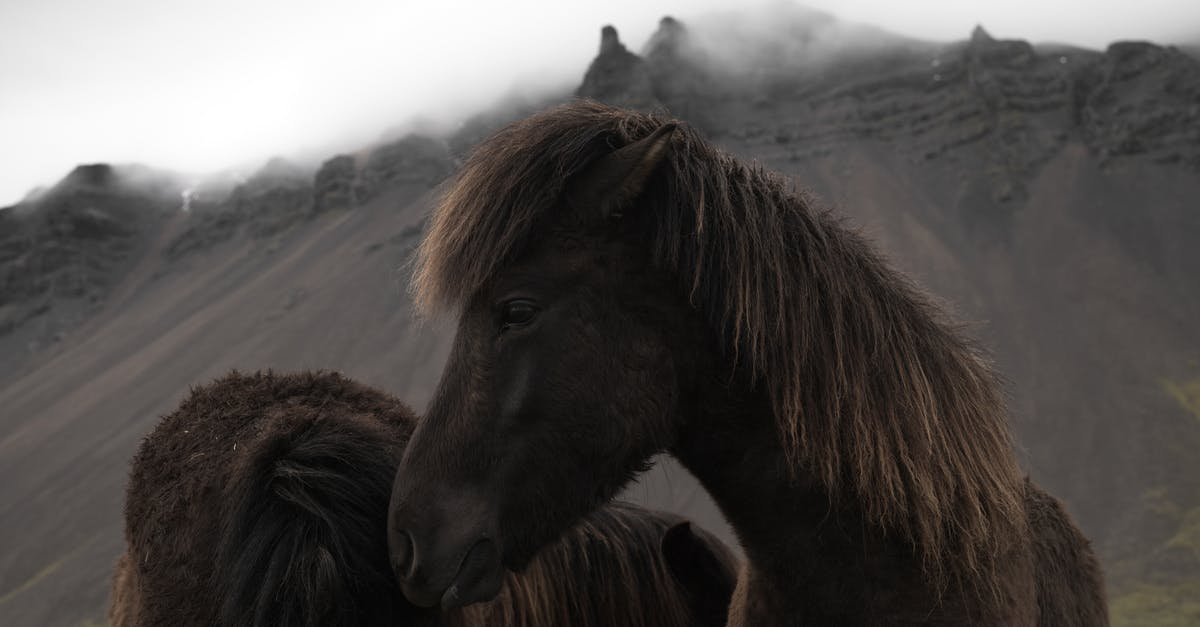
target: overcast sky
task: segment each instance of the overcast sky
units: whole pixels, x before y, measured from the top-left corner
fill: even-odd
[[[136,162],[194,173],[252,164],[274,155],[322,155],[370,142],[386,129],[401,126],[418,116],[446,121],[483,107],[515,89],[575,86],[597,49],[600,26],[612,22],[630,48],[639,49],[664,13],[685,19],[712,10],[768,2],[620,0],[587,3],[559,0],[486,2],[374,0],[2,0],[0,14],[0,207],[16,201],[34,186],[52,184],[79,162]],[[814,0],[803,4],[909,36],[946,41],[963,38],[980,22],[995,36],[1072,43],[1100,49],[1114,39],[1148,39],[1160,42],[1200,42],[1200,0],[1144,0],[1118,3],[1101,0],[1010,0],[991,2],[912,0]]]

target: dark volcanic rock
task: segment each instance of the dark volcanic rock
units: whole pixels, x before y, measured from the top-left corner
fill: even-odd
[[[380,146],[370,153],[362,170],[357,170],[355,158],[347,155],[339,155],[325,162],[315,174],[281,159],[272,160],[249,179],[238,185],[225,197],[216,201],[194,201],[187,226],[166,248],[167,257],[176,259],[233,239],[243,231],[254,240],[278,235],[322,213],[337,209],[349,209],[366,202],[388,187],[413,184],[432,187],[452,172],[454,166],[445,143],[425,136],[410,135],[397,141]]]
[[[150,170],[113,167],[107,164],[91,164],[77,167],[61,181],[34,201],[0,211],[0,337],[38,319],[40,323],[24,337],[25,348],[34,349],[56,339],[99,306],[116,283],[146,249],[148,236],[179,204],[180,188],[167,185],[169,177],[156,172],[151,185],[142,186],[136,179],[152,180],[144,176]],[[11,353],[0,362],[19,356]]]
[[[716,103],[728,97],[728,88],[722,84],[725,77],[708,68],[711,64],[704,51],[693,39],[685,25],[668,15],[661,19],[658,28],[647,43],[641,56],[630,52],[619,40],[616,30],[610,25],[602,29],[600,52],[590,65],[576,95],[616,105],[644,110],[664,109],[707,130],[714,130],[714,121],[708,113]]]
[[[728,97],[727,88],[722,86],[720,78],[711,68],[712,63],[703,50],[693,39],[685,25],[672,17],[668,16],[661,19],[658,28],[647,43],[643,55],[651,80],[651,88],[655,99],[664,105],[673,113],[707,130],[717,126],[710,113],[716,102]]]
[[[100,163],[101,164],[88,164],[77,166],[63,180],[60,184],[59,188],[78,187],[104,187],[113,185],[117,181],[112,165]]]
[[[256,237],[264,237],[278,232],[304,219],[311,210],[313,192],[310,172],[281,159],[273,159],[250,179],[234,190],[228,202],[232,205],[232,211],[246,217],[250,233]]]
[[[371,151],[355,187],[355,197],[358,202],[365,202],[376,195],[386,186],[398,184],[412,184],[435,185],[447,177],[454,170],[447,145],[442,141],[421,135],[411,134],[396,141],[382,145]]]
[[[314,178],[314,211],[321,212],[337,209],[343,209],[352,207],[356,204],[355,187],[357,175],[355,160],[351,155],[338,155],[324,162],[318,170]]]
[[[310,172],[283,159],[276,158],[271,160],[251,177],[233,189],[225,198],[215,202],[193,201],[187,227],[167,245],[165,252],[168,258],[175,259],[196,251],[204,250],[230,239],[243,228],[252,238],[264,238],[281,232],[307,219],[312,212],[313,192]]]
[[[1142,42],[1119,42],[1111,45],[1102,56],[1089,62],[1075,77],[1074,94],[1075,115],[1086,141],[1093,150],[1106,157],[1119,157],[1143,154],[1156,161],[1166,163],[1182,163],[1200,170],[1200,61],[1175,49]]]
[[[582,83],[575,95],[632,108],[647,109],[659,104],[653,93],[653,81],[648,67],[643,59],[630,51],[620,42],[616,29],[610,25],[602,28],[599,53],[587,69]]]

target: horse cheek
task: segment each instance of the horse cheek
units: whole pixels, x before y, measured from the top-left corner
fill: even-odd
[[[527,355],[521,354],[503,365],[504,373],[503,383],[496,392],[496,406],[503,421],[510,424],[522,414],[533,388],[532,383],[534,370],[531,358]]]

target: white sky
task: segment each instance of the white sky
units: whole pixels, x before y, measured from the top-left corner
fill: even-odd
[[[684,19],[718,8],[768,4],[760,0],[610,0],[584,3],[565,0],[508,0],[491,2],[371,0],[0,0],[0,207],[16,201],[34,186],[52,184],[79,162],[136,162],[195,173],[254,163],[276,154],[324,156],[364,144],[418,116],[449,120],[487,105],[519,86],[574,87],[597,50],[600,26],[614,23],[626,44],[637,51],[665,13]],[[962,39],[980,22],[995,36],[1072,43],[1100,49],[1114,39],[1148,39],[1160,42],[1200,42],[1200,0],[1145,0],[1117,3],[1104,0],[1030,0],[937,2],[932,0],[810,0],[807,5],[902,34],[932,40]]]

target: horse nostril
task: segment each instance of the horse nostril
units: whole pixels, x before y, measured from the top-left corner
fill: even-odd
[[[406,531],[400,531],[393,534],[390,548],[392,565],[395,574],[402,581],[408,581],[412,576],[413,565],[415,561],[415,546],[410,533]]]

